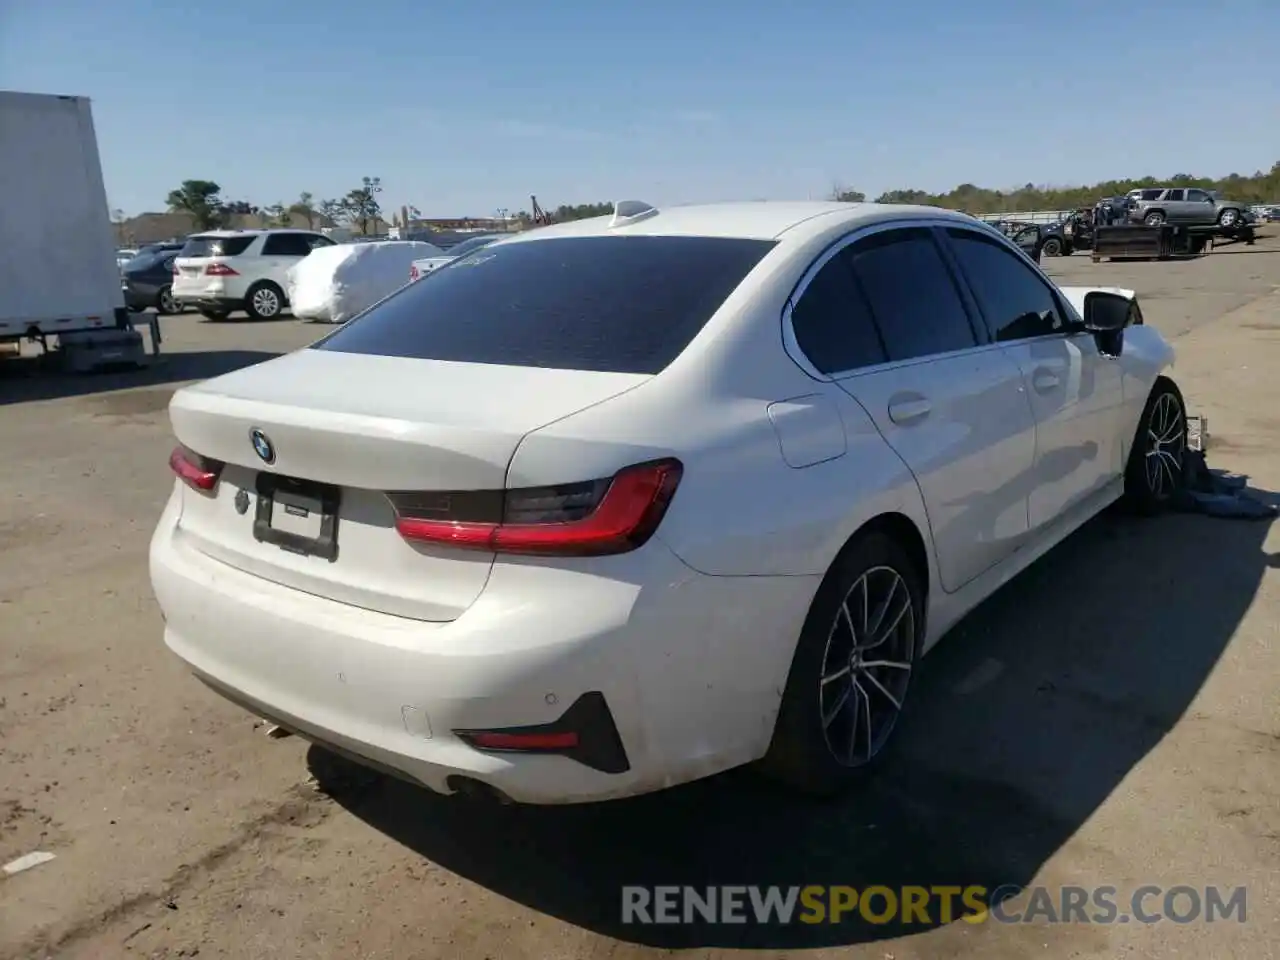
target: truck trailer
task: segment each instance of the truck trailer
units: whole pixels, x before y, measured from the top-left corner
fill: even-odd
[[[46,355],[56,340],[57,352],[72,370],[85,370],[105,364],[142,364],[148,359],[135,323],[149,323],[154,353],[160,342],[155,320],[130,314],[125,305],[90,102],[86,97],[0,91],[0,270],[0,343],[38,342]]]

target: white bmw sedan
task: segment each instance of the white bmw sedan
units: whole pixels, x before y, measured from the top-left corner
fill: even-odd
[[[565,803],[640,794],[752,762],[807,791],[829,794],[861,776],[888,748],[924,653],[967,611],[1120,496],[1151,512],[1173,495],[1187,435],[1183,398],[1166,373],[1173,351],[1142,319],[1132,291],[1056,288],[1024,253],[989,227],[958,213],[923,207],[830,203],[750,203],[662,209],[627,200],[610,216],[517,234],[467,256],[426,283],[411,284],[308,348],[177,391],[171,403],[174,489],[151,543],[151,574],[169,645],[213,690],[301,736],[434,789],[530,803]]]

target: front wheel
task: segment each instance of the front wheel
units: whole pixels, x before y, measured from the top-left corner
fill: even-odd
[[[1055,237],[1051,237],[1045,240],[1042,249],[1042,255],[1049,257],[1055,257],[1062,256],[1064,251],[1063,245],[1061,240]]]
[[[1177,386],[1169,379],[1160,376],[1151,392],[1142,415],[1129,457],[1125,475],[1125,498],[1139,513],[1152,514],[1167,508],[1182,485],[1184,459],[1187,440],[1187,424],[1184,400]]]
[[[1165,214],[1157,211],[1146,214],[1144,221],[1147,226],[1157,226],[1165,222]]]
[[[800,633],[769,750],[761,764],[763,771],[805,792],[821,796],[836,794],[863,777],[884,754],[895,732],[923,646],[925,618],[923,576],[900,543],[881,532],[872,532],[852,541],[823,580]]]

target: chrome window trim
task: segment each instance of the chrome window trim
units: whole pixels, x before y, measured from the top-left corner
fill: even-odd
[[[808,376],[820,382],[834,382],[865,373],[883,371],[990,349],[999,349],[1000,345],[993,341],[942,353],[861,366],[828,374],[819,372],[798,344],[792,320],[794,306],[802,297],[820,270],[832,259],[854,243],[891,230],[918,228],[935,229],[959,228],[971,231],[981,236],[994,239],[1035,268],[1042,278],[1047,279],[1032,258],[996,230],[978,221],[971,223],[952,217],[914,215],[857,227],[830,244],[806,269],[788,297],[781,315],[784,350],[792,361]],[[957,289],[957,294],[968,313],[964,291]],[[939,251],[950,270],[951,265],[945,252]],[[986,319],[978,318],[985,326]],[[963,282],[963,278],[956,278],[957,282]]]

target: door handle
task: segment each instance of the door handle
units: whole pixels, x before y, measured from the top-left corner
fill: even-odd
[[[909,425],[925,418],[931,411],[932,407],[930,402],[924,398],[890,402],[888,409],[889,417],[897,425]]]
[[[1051,371],[1044,369],[1040,369],[1034,372],[1032,383],[1035,390],[1039,393],[1048,393],[1060,385],[1061,381],[1058,375]]]

